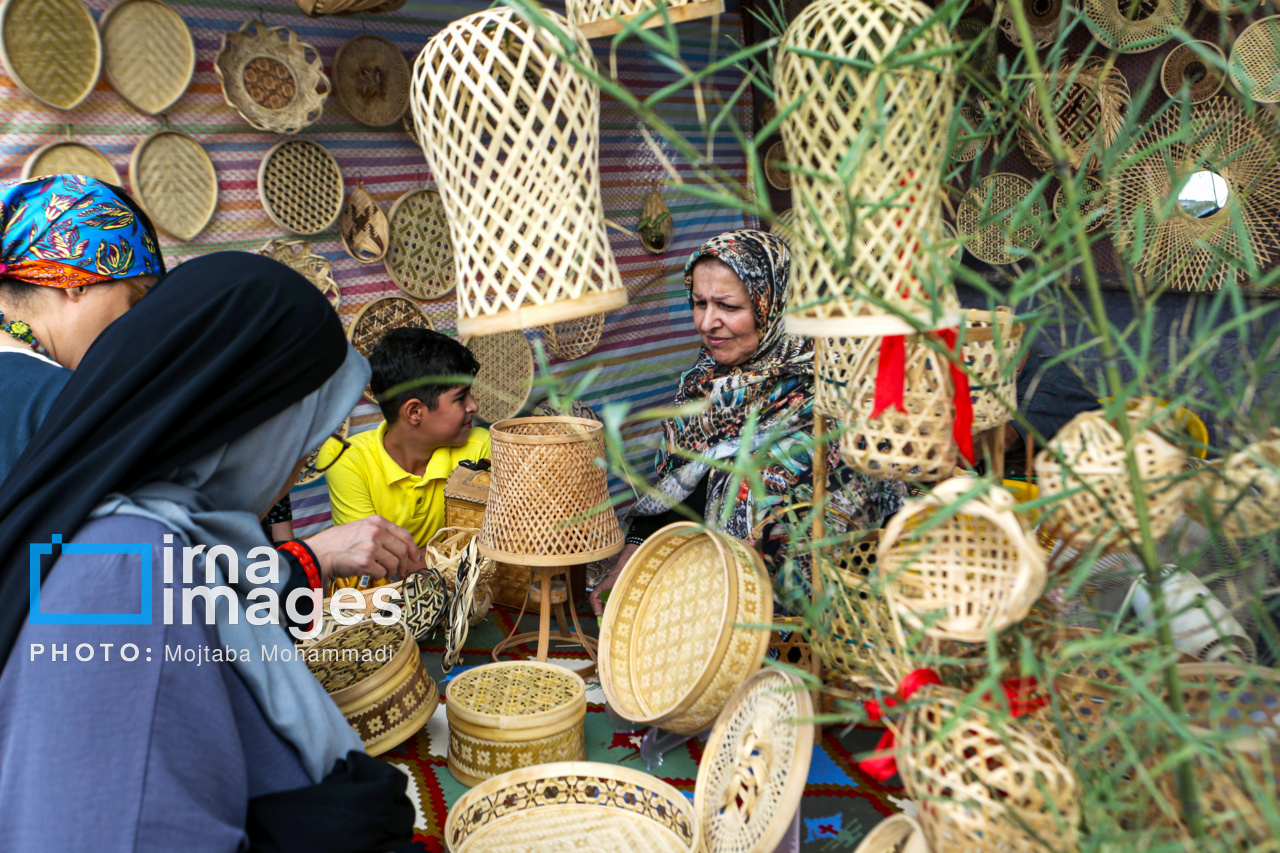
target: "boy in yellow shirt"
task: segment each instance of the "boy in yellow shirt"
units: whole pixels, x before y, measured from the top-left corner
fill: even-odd
[[[468,385],[421,384],[390,397],[384,392],[415,380],[434,377],[476,376],[480,365],[468,349],[447,336],[429,329],[402,328],[389,331],[369,355],[372,372],[370,386],[386,419],[378,428],[355,435],[326,472],[334,524],[341,524],[377,514],[409,531],[420,549],[445,522],[444,484],[461,460],[474,461],[491,456],[489,431],[471,426],[478,407]],[[356,586],[357,577],[337,581],[337,586]],[[320,455],[333,457],[331,447]]]

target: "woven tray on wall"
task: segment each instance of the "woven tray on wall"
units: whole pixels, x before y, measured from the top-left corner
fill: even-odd
[[[276,238],[264,244],[256,253],[269,257],[282,263],[301,274],[321,291],[336,311],[340,301],[340,289],[333,276],[331,266],[327,259],[311,251],[306,241],[286,238]]]
[[[101,73],[103,48],[98,28],[90,12],[80,0],[6,0],[0,8],[0,58],[13,82],[27,94],[44,104],[62,110],[71,110],[85,100],[95,87]]]
[[[1111,222],[1106,189],[1100,180],[1091,176],[1084,176],[1082,187],[1084,196],[1078,203],[1082,220],[1086,223],[1086,232],[1094,232]],[[1060,185],[1053,198],[1052,214],[1055,220],[1061,220],[1066,213],[1066,199],[1064,190]]]
[[[218,180],[216,168],[208,154],[197,140],[181,132],[161,129],[147,137],[135,147],[130,160],[129,175],[133,194],[147,213],[155,227],[178,240],[190,241],[202,232],[216,212],[218,201]]]
[[[183,17],[167,3],[156,0],[120,0],[103,15],[101,26],[104,53],[103,70],[111,85],[127,103],[145,114],[159,115],[178,101],[187,90],[195,70],[196,51],[193,37]]]
[[[472,392],[479,407],[478,414],[481,419],[491,423],[514,417],[523,407],[531,391],[534,373],[534,362],[530,346],[523,332],[514,331],[469,339],[467,347],[481,364],[480,370],[476,377]]]
[[[1056,110],[1055,115],[1056,126],[1072,168],[1093,171],[1099,163],[1099,155],[1113,144],[1118,135],[1129,105],[1129,89],[1123,73],[1096,57],[1087,57],[1060,66],[1056,72],[1048,75],[1048,82]],[[1047,135],[1037,99],[1029,95],[1023,102],[1023,113],[1026,123],[1018,126],[1018,143],[1031,163],[1044,171],[1052,171],[1055,163],[1045,140]]]
[[[1038,199],[1031,205],[1030,221],[1010,231],[1010,222],[1016,210],[1035,187],[1031,181],[1015,173],[999,172],[988,176],[967,192],[958,208],[956,226],[960,234],[966,238],[965,249],[975,257],[990,264],[1011,264],[1023,257],[1013,252],[1012,248],[1033,249],[1040,243],[1039,230],[1034,223],[1043,219],[1043,206]]]
[[[341,213],[344,197],[343,175],[336,160],[321,144],[307,140],[290,140],[276,144],[264,157],[258,170],[258,191],[264,209],[274,223],[287,231],[303,235],[319,234],[331,229]]]
[[[656,245],[642,232],[638,231],[642,247],[651,254],[660,255],[670,249],[674,235],[674,225],[670,210],[665,202],[656,182],[641,212],[641,221],[652,220],[665,214],[664,218],[658,228],[663,240],[660,246]]]
[[[70,141],[59,141],[44,145],[34,151],[24,163],[21,176],[23,180],[47,175],[68,174],[85,175],[116,186],[121,184],[119,173],[107,158],[95,148],[86,144]]]
[[[380,206],[360,181],[343,203],[338,225],[342,245],[347,254],[361,264],[375,264],[386,255],[388,243],[388,220]]]
[[[604,314],[596,314],[564,322],[541,327],[544,342],[549,352],[564,360],[571,360],[582,357],[595,349],[601,338],[605,323]]]
[[[1172,99],[1178,98],[1183,88],[1188,87],[1190,104],[1199,104],[1220,92],[1224,82],[1224,75],[1220,67],[1226,63],[1221,48],[1209,41],[1194,41],[1178,45],[1166,55],[1161,67],[1161,85],[1166,95]],[[1216,66],[1202,58],[1203,53],[1210,53],[1220,65]]]
[[[1056,41],[1063,4],[1062,0],[1050,0],[1042,5],[1033,0],[1021,0],[1033,41],[1037,47],[1047,47]],[[1016,45],[1022,45],[1012,13],[1006,8],[1000,20],[1000,27],[1005,36]]]
[[[621,31],[625,24],[657,9],[659,4],[653,0],[570,0],[566,5],[567,15],[575,27],[588,39],[615,34]],[[721,14],[725,11],[724,0],[668,0],[665,13],[649,14],[642,24],[643,29],[662,26],[669,20],[673,24]]]
[[[765,153],[763,165],[767,182],[776,189],[785,191],[790,189],[792,185],[792,173],[781,168],[786,162],[786,153],[783,142],[779,141],[772,144]]]
[[[333,86],[340,103],[353,118],[365,125],[376,127],[388,126],[401,119],[408,107],[410,71],[404,56],[392,42],[380,36],[365,33],[347,40],[338,51],[333,64]]]
[[[362,308],[348,329],[348,338],[359,353],[368,358],[373,348],[385,333],[391,329],[405,327],[427,329],[435,329],[430,318],[416,302],[405,297],[392,295],[375,299]]]
[[[384,263],[391,280],[403,291],[416,298],[426,300],[437,299],[450,293],[455,287],[457,273],[452,242],[442,200],[438,192],[426,189],[415,189],[407,192],[395,201],[388,215],[389,243]]]
[[[1193,4],[1191,0],[1155,0],[1142,6],[1143,15],[1133,21],[1125,14],[1132,0],[1080,0],[1079,7],[1082,16],[1096,39],[1104,45],[1121,53],[1143,53],[1159,47],[1174,37],[1186,21]]]
[[[317,121],[323,112],[323,104],[330,91],[330,81],[324,73],[321,55],[313,46],[299,41],[296,34],[287,27],[267,27],[261,23],[247,22],[237,31],[224,34],[222,45],[213,65],[220,81],[225,100],[254,128],[268,132],[292,134]]]
[[[958,162],[970,162],[976,159],[982,152],[985,146],[985,138],[973,138],[971,139],[962,139],[956,143],[952,153],[951,159]],[[980,123],[980,118],[976,107],[970,104],[965,104],[958,107],[957,111],[958,127],[956,135],[960,137],[972,136]]]
[[[1243,31],[1232,45],[1229,66],[1232,81],[1239,90],[1258,103],[1273,103],[1280,102],[1280,23],[1280,16],[1271,16],[1255,22]]]

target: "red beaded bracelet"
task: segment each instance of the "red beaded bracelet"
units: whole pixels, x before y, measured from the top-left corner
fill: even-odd
[[[277,546],[277,550],[284,550],[296,557],[306,573],[309,584],[312,589],[322,589],[322,582],[318,563],[314,554],[309,547],[299,540],[289,540]]]

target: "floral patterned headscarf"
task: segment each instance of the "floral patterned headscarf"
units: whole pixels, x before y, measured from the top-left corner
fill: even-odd
[[[121,190],[89,177],[76,175],[56,175],[0,185],[0,277],[56,288],[69,288],[147,274],[162,275],[165,270],[155,231],[143,212]]]

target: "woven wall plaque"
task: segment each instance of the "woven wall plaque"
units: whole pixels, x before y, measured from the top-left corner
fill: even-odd
[[[267,152],[258,170],[258,190],[264,209],[273,222],[285,230],[301,235],[314,235],[330,230],[340,215],[344,197],[343,177],[336,159],[320,144],[306,140],[292,140],[279,143]]]
[[[371,34],[363,34],[347,40],[338,51],[333,64],[334,89],[342,106],[359,122],[374,127],[388,126],[401,119],[408,107],[410,74],[408,64],[400,50],[390,40]]]
[[[1080,0],[1079,7],[1087,25],[1099,42],[1122,53],[1140,53],[1152,50],[1166,43],[1180,30],[1187,19],[1192,5],[1191,0],[1155,0],[1140,7],[1139,17],[1131,19],[1126,13],[1132,0]]]
[[[82,143],[70,141],[60,141],[47,144],[35,150],[25,161],[22,173],[22,179],[61,174],[76,174],[85,175],[115,186],[121,185],[119,173],[107,158],[97,149]]]
[[[1243,31],[1232,46],[1229,65],[1232,81],[1246,96],[1259,103],[1275,103],[1280,101],[1280,15],[1258,20]]]
[[[1086,232],[1094,232],[1106,225],[1110,220],[1106,188],[1100,180],[1091,176],[1084,176],[1083,181],[1083,197],[1078,203],[1082,220],[1086,223],[1085,228]],[[1054,194],[1052,214],[1055,220],[1062,219],[1066,211],[1066,195],[1061,185]]]
[[[641,246],[651,253],[660,255],[670,249],[674,234],[674,226],[670,210],[666,205],[656,183],[641,212],[641,221],[653,220],[666,214],[658,228],[662,238],[660,244],[655,244],[643,231],[639,232]]]
[[[1042,221],[1044,213],[1043,205],[1038,199],[1031,204],[1026,212],[1018,211],[1034,188],[1032,182],[1015,173],[995,173],[983,179],[966,194],[957,210],[957,230],[966,238],[965,247],[974,257],[991,264],[1011,264],[1023,257],[1016,249],[1033,250],[1040,242],[1038,223]],[[1018,226],[1012,226],[1016,217]]]
[[[389,242],[387,218],[378,203],[365,189],[361,181],[351,192],[343,204],[338,224],[339,232],[344,249],[354,259],[363,264],[376,263],[385,256]]]
[[[313,253],[305,241],[278,238],[267,242],[257,252],[280,262],[300,273],[322,292],[336,311],[340,301],[340,289],[333,276],[330,263],[323,256]]]
[[[790,171],[784,170],[781,166],[786,163],[786,152],[783,142],[779,141],[772,144],[765,153],[763,165],[767,182],[777,190],[789,190],[792,185],[792,175]]]
[[[1100,154],[1116,140],[1129,103],[1128,85],[1122,73],[1113,65],[1108,69],[1104,61],[1096,57],[1087,57],[1063,65],[1048,76],[1054,105],[1057,130],[1066,150],[1068,160],[1073,169],[1092,171],[1097,167]],[[1045,171],[1053,171],[1054,163],[1047,144],[1043,118],[1036,97],[1029,95],[1023,100],[1023,113],[1027,123],[1018,125],[1018,138],[1020,146],[1032,164]]]
[[[514,417],[523,407],[531,391],[534,372],[534,363],[531,348],[523,332],[513,331],[498,334],[472,338],[467,343],[467,347],[481,364],[480,370],[476,377],[472,392],[479,407],[478,416],[491,423]]]
[[[495,8],[454,21],[429,41],[415,64],[411,103],[448,215],[457,266],[458,333],[462,336],[483,335],[557,322],[623,307],[628,301],[604,227],[599,170],[599,92],[595,84],[557,56],[567,49],[555,34],[529,24],[512,8]],[[570,35],[579,61],[594,63],[588,43],[562,17],[547,11],[559,30]]]
[[[566,360],[572,360],[583,356],[595,349],[601,338],[605,323],[604,314],[596,314],[542,327],[543,340],[548,350],[557,357]]]
[[[587,39],[619,33],[626,23],[644,17],[642,28],[662,27],[668,20],[675,23],[718,15],[724,12],[724,0],[672,0],[661,4],[667,8],[662,12],[656,12],[660,7],[661,0],[570,0],[566,5],[568,18]]]
[[[1205,41],[1195,41],[1178,45],[1166,56],[1161,68],[1161,82],[1164,92],[1171,98],[1181,97],[1181,91],[1186,87],[1189,91],[1189,101],[1193,104],[1201,103],[1219,92],[1225,80],[1220,66],[1214,66],[1213,61],[1225,64],[1222,50],[1215,44]],[[1214,59],[1208,62],[1202,57],[1207,52]]]
[[[415,298],[429,300],[440,298],[454,289],[457,275],[452,241],[440,194],[433,190],[418,189],[409,191],[396,200],[388,214],[389,241],[385,264],[389,276],[399,288]]]
[[[392,329],[404,327],[427,329],[434,329],[431,319],[415,301],[401,296],[386,296],[374,300],[363,307],[348,329],[348,337],[358,352],[368,358],[373,348],[386,332]]]
[[[296,33],[286,27],[267,27],[260,23],[246,22],[237,32],[225,34],[214,64],[226,100],[253,128],[274,133],[293,134],[319,119],[330,90],[330,81],[324,73],[320,54],[314,47],[298,40]]]
[[[1063,4],[1061,0],[1047,0],[1047,2],[1036,2],[1036,0],[1015,0],[1015,2],[1022,2],[1032,39],[1037,47],[1045,47],[1054,43],[1057,37]],[[1006,9],[1000,20],[1000,28],[1014,44],[1020,45],[1021,41],[1012,14]]]
[[[98,28],[91,14],[80,0],[5,0],[0,6],[0,59],[16,85],[26,93],[42,103],[61,110],[70,110],[87,98],[99,79],[102,65],[103,47]]]
[[[147,213],[156,228],[179,240],[191,241],[204,230],[218,207],[218,181],[216,169],[208,154],[198,141],[186,134],[171,130],[162,130],[150,135],[136,146],[130,160],[129,174],[134,196]]]
[[[143,113],[154,115],[162,113],[179,100],[189,85],[195,70],[196,52],[193,37],[183,18],[169,4],[155,0],[120,0],[103,15],[101,26],[104,55],[103,71],[113,87],[125,101]]]

